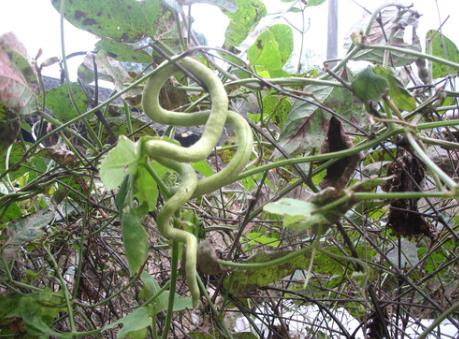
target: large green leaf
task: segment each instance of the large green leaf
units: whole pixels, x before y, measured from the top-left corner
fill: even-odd
[[[358,73],[352,81],[351,86],[353,90],[355,95],[360,99],[365,102],[371,100],[379,100],[387,91],[389,87],[389,82],[382,76],[374,72],[373,68],[369,66],[363,70]]]
[[[80,86],[76,82],[59,86],[48,91],[46,95],[46,100],[47,108],[51,110],[57,118],[63,122],[66,122],[76,117],[87,110],[88,100]],[[72,93],[70,97],[69,91]]]
[[[392,69],[385,67],[381,66],[377,66],[373,69],[375,73],[382,76],[387,80],[389,88],[389,95],[396,105],[400,110],[409,111],[413,111],[416,107],[416,101],[414,97],[410,94],[403,84],[395,75]]]
[[[141,49],[137,50],[132,45],[115,41],[114,39],[105,38],[96,43],[96,48],[106,51],[109,56],[114,58],[119,61],[133,62],[140,63],[149,63],[152,61],[152,57],[148,53]]]
[[[327,124],[328,114],[316,108],[318,107],[308,102],[297,100],[293,103],[292,108],[286,119],[279,138],[279,143],[285,150],[291,154],[304,151],[316,147],[320,147],[324,140],[325,136],[325,129]],[[322,101],[332,92],[332,88],[328,87],[311,86],[307,86],[304,91],[312,93],[317,100]]]
[[[342,87],[318,86],[311,86],[305,86],[303,91],[311,94],[312,99],[308,102],[300,100],[294,100],[292,108],[283,125],[279,139],[280,144],[289,154],[304,152],[321,146],[325,139],[329,116],[329,113],[317,107],[316,103],[320,103],[359,126],[366,125],[366,117],[363,113],[361,102],[356,98],[350,94],[349,90]],[[347,80],[347,71],[343,71],[340,75],[343,79]],[[275,156],[280,155],[276,151]],[[344,125],[345,128],[349,126]]]
[[[255,67],[257,71],[267,71],[271,74],[275,71],[280,71],[291,55],[293,48],[293,34],[290,26],[283,24],[277,24],[269,27],[259,35],[256,41],[248,50],[248,58],[251,65]]]
[[[431,52],[434,55],[445,59],[451,61],[455,62],[459,62],[459,51],[456,45],[448,38],[440,32],[435,30],[429,30],[426,35],[426,46],[430,46]],[[457,69],[433,61],[432,66],[432,74],[433,78],[440,78],[446,76],[450,74],[453,75],[457,74]]]
[[[186,5],[190,5],[196,3],[205,3],[220,7],[221,8],[230,12],[236,12],[237,8],[238,8],[234,0],[182,0],[182,3]]]
[[[256,25],[267,13],[265,6],[261,0],[236,0],[237,11],[233,13],[226,13],[231,20],[225,35],[225,46],[228,48],[236,47],[243,41]]]
[[[155,23],[160,13],[160,0],[146,0],[142,1],[120,0],[73,0],[65,2],[64,17],[74,25],[79,28],[88,31],[101,37],[108,38],[123,42],[134,42],[140,39],[144,36],[153,36],[155,32]],[[52,0],[52,5],[60,12],[61,0]]]
[[[122,235],[125,252],[128,261],[129,269],[132,275],[136,275],[145,262],[148,256],[148,235],[144,227],[141,222],[141,217],[137,214],[135,210],[127,210],[122,213],[121,217]]]
[[[101,179],[107,189],[114,189],[120,186],[126,175],[135,175],[137,172],[138,165],[140,158],[140,145],[138,142],[134,143],[124,136],[120,136],[117,145],[105,155],[100,164],[99,169]]]

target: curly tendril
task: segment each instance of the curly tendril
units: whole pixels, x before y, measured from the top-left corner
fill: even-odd
[[[191,293],[194,307],[198,304],[200,295],[197,280],[197,238],[191,233],[174,227],[172,223],[173,216],[188,200],[216,190],[235,181],[250,159],[253,137],[251,129],[247,122],[239,114],[228,110],[228,99],[224,86],[216,74],[204,65],[188,56],[177,62],[204,83],[210,95],[211,103],[211,111],[201,111],[192,113],[174,112],[162,108],[159,101],[159,93],[164,84],[178,69],[176,65],[172,63],[162,68],[149,79],[144,89],[142,103],[145,113],[155,122],[176,126],[187,126],[204,125],[202,136],[196,143],[189,147],[183,147],[164,140],[148,140],[144,145],[149,157],[156,160],[165,166],[179,173],[181,179],[179,188],[158,213],[157,222],[160,233],[167,239],[185,242],[186,265],[185,270],[187,283]],[[217,144],[225,126],[227,119],[236,135],[238,143],[238,148],[234,156],[225,168],[211,176],[198,181],[195,173],[190,163],[206,159]]]

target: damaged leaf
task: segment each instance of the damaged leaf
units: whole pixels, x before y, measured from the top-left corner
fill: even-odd
[[[352,176],[353,173],[360,159],[359,153],[348,157],[341,158],[327,168],[324,180],[320,185],[322,188],[331,186],[339,190],[343,189]],[[327,137],[322,147],[322,153],[335,152],[351,148],[353,145],[351,139],[346,134],[340,121],[336,118],[332,117],[329,122]]]
[[[279,140],[280,145],[288,152],[292,154],[309,151],[322,145],[325,139],[326,131],[328,125],[329,113],[317,107],[314,102],[321,103],[347,119],[360,126],[365,125],[367,117],[363,113],[362,106],[358,99],[351,95],[349,91],[342,87],[318,86],[306,86],[303,91],[309,93],[314,100],[310,102],[295,100],[284,124],[282,128]],[[344,80],[348,80],[348,73],[345,69],[340,75]],[[276,152],[273,156],[279,156]]]
[[[100,50],[95,56],[95,61],[97,65],[98,77],[99,79],[113,82],[116,91],[121,91],[127,87],[133,80],[133,79],[122,63],[109,56],[104,50]],[[78,69],[78,76],[81,81],[86,84],[89,84],[95,80],[94,74],[93,55],[87,55]],[[140,103],[142,90],[139,88],[132,88],[121,96],[125,100],[126,100],[132,105],[136,105]]]
[[[391,201],[387,226],[392,230],[395,235],[408,237],[418,235],[425,235],[432,238],[434,236],[432,227],[425,220],[418,210],[418,199],[399,199]],[[424,166],[421,160],[407,150],[402,149],[397,157],[389,167],[388,174],[393,177],[383,185],[383,189],[387,192],[418,192],[421,190],[420,185],[424,179],[425,173]]]
[[[35,104],[35,94],[38,89],[38,83],[34,72],[27,58],[27,53],[23,45],[17,39],[13,33],[7,33],[0,36],[0,101],[6,109],[12,112],[17,112],[23,114],[29,114],[34,110]]]
[[[398,47],[410,49],[421,52],[422,48],[416,30],[420,16],[419,12],[413,11],[407,11],[400,7],[387,7],[381,11],[378,20],[374,20],[368,34],[364,38],[364,43],[368,45],[392,45]],[[385,51],[380,50],[364,49],[356,54],[353,58],[355,60],[363,60],[382,65]],[[402,53],[389,52],[389,65],[393,67],[398,67],[410,64],[415,61],[417,57]],[[353,28],[354,33],[365,30],[368,23],[369,15],[363,21]],[[407,30],[412,35],[410,40],[405,39]],[[350,46],[349,42],[346,47]]]
[[[64,18],[75,26],[101,37],[113,39],[122,42],[135,42],[145,36],[153,36],[155,32],[155,23],[160,11],[160,0],[147,0],[141,1],[119,0],[100,0],[96,1],[86,0],[74,0],[72,1],[66,1],[64,8]],[[52,0],[52,4],[58,12],[62,4],[60,0]]]
[[[267,11],[265,6],[261,0],[236,0],[237,11],[233,12],[226,12],[226,15],[231,19],[225,35],[225,46],[230,49],[233,47],[237,47],[247,36],[263,17],[266,15]]]

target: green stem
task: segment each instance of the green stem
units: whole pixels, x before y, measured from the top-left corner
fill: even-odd
[[[172,246],[172,250],[171,271],[170,288],[169,293],[168,306],[165,323],[163,328],[162,339],[167,339],[168,334],[172,320],[173,314],[174,301],[176,292],[176,285],[178,268],[179,246],[179,242],[173,239]]]
[[[266,268],[270,266],[279,265],[286,263],[295,258],[299,256],[311,253],[314,247],[313,244],[304,247],[300,250],[292,252],[286,255],[269,261],[261,262],[247,262],[243,263],[223,260],[218,260],[219,264],[224,267],[228,267],[234,269],[240,269],[245,270]]]
[[[454,68],[459,69],[459,63],[454,62],[449,60],[434,56],[434,55],[427,54],[410,49],[398,47],[390,45],[369,45],[361,44],[362,48],[366,49],[381,50],[385,51],[387,50],[397,52],[404,54],[423,58],[443,64]]]
[[[440,168],[430,159],[421,147],[416,141],[414,137],[411,133],[407,132],[406,135],[409,142],[416,154],[432,172],[439,176],[441,180],[443,180],[446,185],[448,185],[451,190],[455,190],[458,186],[456,182],[452,179]]]
[[[72,332],[76,332],[75,320],[74,317],[72,304],[71,300],[71,296],[66,284],[66,283],[60,271],[60,269],[54,257],[48,247],[45,244],[44,248],[48,255],[50,259],[57,276],[64,293],[64,298],[66,303],[68,314],[70,324],[70,328]]]
[[[459,301],[455,302],[451,307],[446,310],[432,322],[432,324],[426,328],[424,332],[419,336],[419,339],[423,339],[427,338],[428,334],[433,331],[436,327],[440,325],[443,320],[447,318],[451,315],[455,313],[459,308]]]

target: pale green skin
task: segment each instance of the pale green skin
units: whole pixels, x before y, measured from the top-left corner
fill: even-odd
[[[171,198],[164,205],[158,214],[157,221],[159,230],[164,237],[172,240],[183,241],[186,245],[186,279],[191,292],[194,307],[199,303],[200,294],[197,282],[197,238],[191,233],[173,227],[172,220],[175,213],[190,199],[211,192],[236,180],[239,174],[249,161],[253,142],[253,135],[250,127],[245,119],[238,114],[228,110],[228,99],[223,84],[214,72],[199,62],[186,56],[178,63],[192,73],[205,84],[209,92],[212,104],[210,111],[203,111],[191,113],[185,113],[169,111],[162,108],[159,102],[159,92],[166,81],[177,71],[177,67],[172,63],[164,67],[148,80],[143,92],[142,103],[145,113],[155,122],[176,126],[184,126],[205,125],[201,139],[190,147],[183,147],[164,140],[147,140],[144,146],[150,157],[179,173],[181,177],[181,185]],[[235,155],[224,169],[213,175],[198,181],[195,173],[190,163],[206,159],[217,144],[221,136],[227,117],[235,132],[239,145]]]

